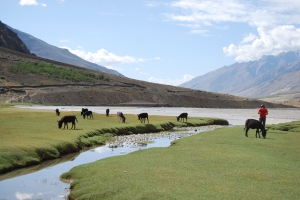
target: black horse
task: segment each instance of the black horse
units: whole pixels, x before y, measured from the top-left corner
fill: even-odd
[[[77,121],[78,123],[76,116],[63,116],[65,117],[61,118],[62,119],[56,122],[58,122],[58,126],[59,130],[62,126],[63,123],[64,125],[64,129],[65,127],[66,125],[68,130],[68,123],[72,123],[72,125],[71,129],[74,128],[75,130],[75,121]]]
[[[138,119],[142,122],[140,123],[145,123],[146,120],[146,118],[149,124],[148,113],[140,113],[142,114],[138,114]]]
[[[60,113],[59,109],[56,109],[55,111],[57,116],[61,115],[60,114]]]
[[[88,118],[89,116],[91,120],[92,117],[94,120],[92,111],[87,111],[83,113],[83,118],[85,119],[86,116]]]

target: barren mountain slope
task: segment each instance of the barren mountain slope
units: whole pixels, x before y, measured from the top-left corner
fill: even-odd
[[[275,94],[280,94],[284,92],[297,92],[300,88],[299,82],[300,66],[300,51],[293,52],[283,52],[275,56],[270,55],[268,56],[264,56],[258,60],[239,63],[235,63],[231,65],[222,67],[218,69],[197,77],[181,85],[183,87],[203,90],[222,93],[226,93],[239,96],[259,98]]]
[[[4,48],[0,48],[0,101],[11,102],[21,102],[51,105],[89,105],[102,106],[106,105],[125,106],[161,106],[184,107],[202,107],[225,108],[256,108],[263,103],[271,108],[278,107],[285,107],[287,106],[252,99],[239,97],[231,95],[214,93],[178,87],[151,83],[132,79],[115,75],[103,73],[105,79],[97,80],[93,83],[84,81],[78,82],[74,82],[70,80],[59,78],[55,78],[29,73],[12,72],[10,66],[18,66],[18,64],[26,61],[34,63],[39,63],[44,62],[77,70],[81,70],[81,72],[90,72],[97,75],[102,74],[99,72],[37,57],[20,53]]]

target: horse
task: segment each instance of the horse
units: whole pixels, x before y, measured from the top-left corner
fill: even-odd
[[[146,120],[146,118],[149,124],[148,113],[141,113],[139,114],[138,115],[138,119],[142,122],[140,123],[145,123]]]
[[[75,130],[75,119],[78,123],[76,116],[63,116],[65,117],[61,118],[62,119],[56,122],[58,122],[58,126],[59,130],[61,128],[63,123],[64,123],[64,130],[66,125],[68,130],[68,123],[72,123],[72,125],[71,129],[74,127]]]
[[[118,120],[119,124],[121,119],[122,123],[125,123],[126,118],[125,117],[122,112],[117,112]]]
[[[92,117],[94,120],[92,111],[87,111],[83,113],[83,118],[85,119],[86,116],[88,118],[89,116],[91,120]]]
[[[57,116],[61,115],[60,114],[60,112],[58,108],[55,110]]]
[[[188,113],[182,113],[177,117],[177,121],[183,121],[183,123],[185,118],[187,122]]]

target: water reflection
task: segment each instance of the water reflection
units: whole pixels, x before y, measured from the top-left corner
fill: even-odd
[[[0,200],[5,199],[7,200],[14,199],[20,200],[25,199],[49,199],[53,200],[58,199],[65,199],[69,192],[69,184],[63,182],[59,180],[60,175],[68,171],[72,168],[76,166],[96,161],[107,157],[123,155],[139,150],[156,147],[168,147],[172,141],[178,138],[185,137],[192,134],[196,134],[205,130],[201,129],[197,130],[194,129],[187,134],[182,133],[182,131],[178,130],[174,133],[164,134],[142,134],[131,136],[122,137],[117,137],[116,140],[118,143],[117,148],[110,148],[111,143],[101,147],[96,148],[77,154],[69,155],[59,159],[45,162],[40,165],[29,167],[25,169],[20,169],[0,176]],[[139,145],[143,140],[148,145]],[[153,142],[146,142],[151,141]]]
[[[9,179],[20,176],[36,172],[45,168],[50,167],[69,161],[73,160],[80,154],[79,152],[77,153],[69,154],[60,158],[53,160],[46,161],[38,165],[36,165],[20,169],[15,170],[11,172],[4,174],[0,174],[0,181],[7,179]]]

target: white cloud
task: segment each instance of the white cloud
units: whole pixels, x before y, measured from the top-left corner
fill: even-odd
[[[190,33],[205,35],[209,35],[203,27],[217,28],[222,23],[245,23],[252,27],[256,27],[257,33],[249,33],[243,38],[241,40],[240,44],[231,44],[226,47],[223,47],[223,52],[228,56],[235,56],[236,61],[246,61],[258,59],[263,55],[275,55],[282,52],[298,50],[300,49],[300,28],[300,0],[265,0],[255,1],[233,0],[217,0],[213,1],[209,0],[178,0],[168,5],[174,9],[174,13],[164,14],[168,19],[179,23],[191,29]]]
[[[29,5],[37,5],[39,4],[35,1],[37,0],[22,0],[18,3],[22,6]]]
[[[227,47],[223,47],[223,52],[228,56],[236,56],[236,61],[246,61],[259,59],[263,55],[276,55],[282,52],[295,51],[300,49],[300,28],[296,28],[295,26],[289,25],[282,25],[284,26],[268,27],[258,27],[257,29],[259,37],[253,40],[251,44],[246,44],[242,43],[241,45],[237,45],[232,44]],[[246,36],[243,41],[248,39]]]
[[[194,76],[187,74],[185,75],[181,78],[177,79],[160,79],[153,77],[151,77],[147,80],[150,82],[162,84],[171,85],[177,86],[194,78]]]
[[[20,0],[19,4],[22,6],[31,5],[38,5],[40,4],[35,1],[37,0]],[[40,3],[41,6],[45,7],[48,6],[44,3]]]
[[[119,56],[104,49],[103,48],[94,52],[87,52],[80,46],[76,49],[75,50],[65,46],[60,48],[62,48],[68,49],[71,53],[72,53],[88,61],[113,69],[117,69],[119,65],[129,63],[135,63],[144,62],[148,60],[150,59],[139,58],[136,58],[131,56],[125,55],[127,56]]]
[[[213,1],[207,0],[202,1],[192,0],[182,0],[174,2],[169,5],[182,11],[182,14],[168,14],[166,15],[169,19],[177,21],[186,22],[192,22],[199,23],[205,25],[209,25],[213,22],[243,22],[247,21],[248,15],[249,6],[245,2],[241,2],[233,0],[217,0]]]
[[[257,36],[251,33],[249,34],[243,39],[241,43],[243,44],[252,42],[253,40],[257,39]]]

